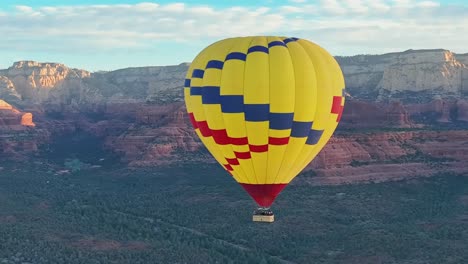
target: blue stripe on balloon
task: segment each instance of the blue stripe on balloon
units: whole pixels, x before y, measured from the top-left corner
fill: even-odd
[[[256,45],[258,46],[253,46],[248,49],[248,54],[255,52],[262,52],[268,54],[269,52],[269,51],[268,47],[262,46]]]
[[[190,95],[195,96],[195,95],[200,96],[202,95],[202,87],[191,87],[190,90]]]
[[[259,122],[262,121],[268,121],[269,119],[269,104],[246,104],[244,105],[245,119],[247,121]]]
[[[243,113],[244,111],[244,107],[243,96],[241,95],[224,95],[222,96],[221,97],[221,108],[223,113]]]
[[[194,69],[192,73],[192,78],[203,78],[204,74],[204,70],[198,69]]]
[[[202,103],[205,104],[219,104],[221,103],[220,88],[219,86],[204,86],[202,89]]]
[[[286,44],[290,42],[296,41],[296,39],[294,38],[287,38],[282,41]]]
[[[191,79],[185,79],[184,87],[190,87],[191,83]]]
[[[269,128],[272,129],[282,130],[291,129],[293,122],[293,113],[270,113],[269,118]]]
[[[296,138],[304,137],[308,137],[311,130],[312,124],[312,122],[306,122],[294,121],[292,125],[291,137],[298,137]]]
[[[212,60],[207,63],[206,69],[223,69],[223,66],[224,62],[222,61],[216,60]]]
[[[314,145],[317,144],[321,137],[323,133],[323,130],[317,130],[311,129],[308,136],[306,143],[306,144],[310,145]]]
[[[284,43],[281,41],[272,41],[274,42],[270,42],[268,45],[269,48],[271,48],[275,46],[282,46],[286,47],[285,43]]]
[[[225,60],[227,61],[228,60],[237,60],[246,61],[246,55],[245,53],[237,52],[232,52],[227,55]]]

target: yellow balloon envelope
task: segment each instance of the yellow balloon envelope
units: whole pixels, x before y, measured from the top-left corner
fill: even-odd
[[[319,46],[307,40],[295,38],[257,36],[231,38],[219,41],[205,48],[194,60],[189,68],[185,81],[184,92],[187,110],[196,132],[206,147],[214,157],[237,182],[241,184],[260,206],[269,207],[284,187],[312,161],[331,137],[340,120],[344,104],[344,79],[339,65],[329,53]]]

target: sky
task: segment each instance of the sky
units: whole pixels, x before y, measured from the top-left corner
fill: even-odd
[[[334,55],[378,54],[402,51],[409,49],[426,49],[443,48],[459,53],[468,53],[468,1],[464,0],[258,0],[217,1],[213,0],[150,1],[131,0],[0,0],[0,69],[9,68],[16,60],[31,60],[45,62],[60,62],[72,67],[94,71],[143,66],[173,65],[191,61],[202,49],[215,41],[230,37],[260,35],[273,35],[304,38],[319,44]]]

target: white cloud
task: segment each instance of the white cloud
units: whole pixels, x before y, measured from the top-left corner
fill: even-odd
[[[332,15],[342,15],[346,13],[347,12],[345,8],[342,3],[336,0],[321,0],[321,6],[323,10]]]
[[[364,14],[368,12],[369,12],[369,7],[364,4],[361,0],[345,0],[346,8],[353,13]]]
[[[440,5],[441,4],[436,2],[430,1],[421,1],[423,2],[418,2],[416,5],[420,7],[430,7],[428,8],[435,7],[439,7]]]
[[[287,14],[288,13],[303,13],[304,11],[305,10],[301,7],[296,6],[292,6],[286,5],[287,6],[282,6],[280,7],[280,11]]]
[[[179,13],[184,11],[185,9],[185,4],[183,3],[172,3],[174,4],[169,4],[162,6],[161,7],[161,11],[174,12],[179,12]]]
[[[33,12],[33,8],[29,6],[19,5],[17,7],[16,5],[16,10],[20,12],[27,13],[31,13]]]
[[[377,12],[378,13],[382,13],[386,12],[390,10],[390,5],[380,0],[368,0],[367,3],[371,11]]]
[[[60,6],[46,6],[34,8],[22,5],[16,7],[14,11],[0,13],[0,35],[7,36],[8,41],[0,42],[0,48],[8,50],[21,50],[25,51],[46,50],[53,52],[58,49],[70,52],[78,52],[91,49],[100,50],[125,49],[132,50],[142,50],[154,47],[157,43],[175,41],[188,43],[199,41],[210,42],[227,37],[243,35],[283,35],[309,38],[342,53],[361,52],[379,50],[436,47],[458,49],[467,49],[464,43],[468,43],[468,7],[460,6],[456,8],[443,5],[433,1],[401,0],[347,0],[299,1],[295,0],[288,5],[277,7],[248,7],[238,6],[219,9],[212,6],[191,5],[182,3],[160,4],[145,2],[136,4]],[[443,32],[443,39],[438,36]]]
[[[157,10],[157,9],[159,6],[160,5],[156,3],[142,2],[144,3],[139,3],[135,5],[135,8],[138,10],[145,12],[151,12]],[[129,5],[123,5],[126,7],[131,8],[131,6]]]
[[[289,2],[294,3],[298,3],[298,4],[307,2],[307,0],[289,0]]]

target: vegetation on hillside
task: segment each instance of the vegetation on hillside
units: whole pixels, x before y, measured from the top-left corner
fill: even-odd
[[[391,183],[324,187],[313,187],[294,184],[284,190],[274,205],[277,221],[273,224],[260,224],[251,222],[251,214],[255,205],[245,192],[217,165],[186,164],[182,166],[132,170],[122,168],[77,170],[72,174],[57,175],[44,165],[3,164],[4,169],[0,173],[0,263],[221,263],[391,263],[406,264],[429,263],[464,264],[468,258],[468,177],[457,175],[441,175],[433,178]]]

